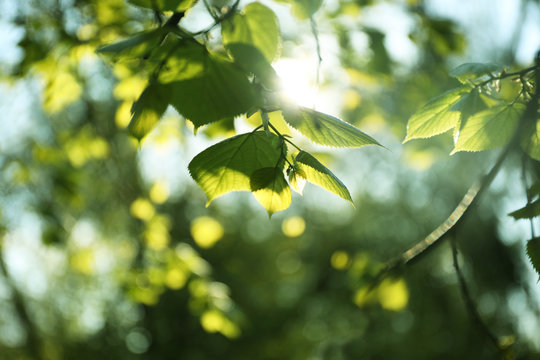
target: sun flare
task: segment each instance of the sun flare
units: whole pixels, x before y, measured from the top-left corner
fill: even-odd
[[[315,79],[316,77],[316,65],[313,65],[310,61],[297,59],[283,58],[278,61],[274,64],[274,68],[280,78],[282,89],[282,93],[289,99],[299,105],[307,107],[314,107],[317,103],[317,88]]]

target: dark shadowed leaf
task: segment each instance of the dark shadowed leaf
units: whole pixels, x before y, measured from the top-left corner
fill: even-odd
[[[536,217],[540,215],[540,200],[536,200],[522,208],[515,211],[509,214],[511,216],[515,218],[516,219],[523,219],[532,218]]]
[[[195,4],[197,0],[128,0],[135,5],[156,10],[167,11],[184,11],[190,8]]]
[[[148,55],[152,50],[158,46],[165,32],[162,28],[159,28],[154,30],[143,32],[125,40],[98,48],[97,52],[110,55],[114,57],[139,58]]]
[[[529,240],[527,243],[527,254],[531,263],[539,276],[540,278],[540,238],[536,238]]]
[[[132,117],[128,128],[131,134],[139,140],[149,133],[157,123],[167,108],[169,100],[169,95],[166,88],[162,85],[157,83],[151,83],[143,92],[137,101],[133,105],[131,109]]]
[[[208,51],[205,46],[192,41],[182,43],[170,56],[159,76],[160,82],[166,83],[171,94],[170,102],[180,114],[192,121],[196,128],[212,122],[242,114],[257,104],[259,100],[251,84],[244,73],[231,62],[219,55]]]

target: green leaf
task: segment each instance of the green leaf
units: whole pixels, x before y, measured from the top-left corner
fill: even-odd
[[[536,160],[540,161],[540,120],[535,123],[530,125],[530,130],[523,133],[527,134],[532,134],[523,138],[521,145],[524,151],[532,158]]]
[[[315,143],[333,147],[359,147],[372,144],[381,145],[375,140],[355,127],[335,117],[306,108],[300,107],[287,106],[282,109],[283,116],[287,123],[309,139]]]
[[[406,142],[413,139],[424,138],[428,138],[445,132],[455,127],[460,118],[460,112],[451,110],[460,100],[464,95],[471,91],[471,87],[460,87],[448,91],[431,100],[423,106],[409,119],[407,127],[407,135],[403,142]]]
[[[327,168],[323,165],[314,157],[310,154],[304,151],[300,151],[295,157],[295,161],[298,166],[298,171],[297,176],[300,174],[304,175],[306,180],[323,188],[339,196],[348,201],[353,202],[349,192],[345,185]]]
[[[292,6],[292,11],[293,15],[294,15],[300,19],[309,19],[314,14],[318,11],[322,4],[323,0],[291,0]]]
[[[208,204],[214,199],[226,193],[233,191],[252,191],[251,178],[254,172],[262,168],[275,167],[282,157],[282,145],[279,141],[277,147],[273,144],[273,140],[278,137],[272,133],[269,137],[263,130],[250,133],[238,135],[213,145],[195,156],[188,166],[189,171],[192,177],[208,197]]]
[[[139,58],[148,55],[152,50],[158,46],[165,32],[163,28],[159,28],[157,29],[140,33],[122,41],[108,45],[103,46],[97,49],[97,52],[105,54],[109,54],[115,56],[121,56],[131,58]]]
[[[247,71],[256,75],[264,86],[272,90],[276,90],[280,87],[277,75],[270,64],[278,55],[281,42],[281,38],[278,21],[274,12],[267,7],[259,3],[252,3],[245,7],[243,13],[237,13],[222,23],[222,37],[224,45],[236,62],[238,64]]]
[[[520,116],[526,107],[522,104],[516,103],[508,105],[506,104],[493,107],[480,112],[469,118],[469,119],[460,132],[452,154],[461,151],[479,151],[493,149],[506,144],[512,137],[517,128]]]
[[[169,99],[169,95],[163,85],[156,83],[150,83],[139,98],[133,105],[131,109],[132,118],[128,127],[130,134],[140,140],[150,132],[160,119],[167,108]]]
[[[533,238],[527,242],[527,254],[531,263],[539,276],[540,276],[540,238]]]
[[[189,9],[195,4],[197,0],[128,0],[133,4],[142,7],[149,8],[154,10],[169,11],[184,11]]]
[[[465,83],[491,73],[498,72],[502,71],[504,68],[500,65],[488,63],[466,63],[457,67],[450,71],[449,75],[459,80],[460,82]]]
[[[299,167],[297,163],[295,163],[287,169],[288,179],[292,189],[301,195],[303,195],[303,188],[304,190],[307,175]]]
[[[540,200],[536,200],[526,205],[526,206],[511,213],[509,215],[513,217],[517,220],[518,219],[523,219],[532,218],[536,217],[540,215]]]
[[[267,211],[270,216],[274,213],[288,208],[292,200],[290,188],[284,177],[282,168],[278,166],[267,167],[256,170],[250,177],[250,182],[251,190],[256,199]]]
[[[277,18],[274,12],[267,7],[259,3],[251,3],[245,7],[244,11],[236,14],[222,23],[222,37],[224,46],[228,49],[230,44],[243,44],[250,45],[258,49],[269,64],[277,57],[281,40],[279,26]]]
[[[192,121],[196,128],[219,120],[236,116],[244,113],[254,106],[259,105],[260,100],[251,84],[244,73],[228,60],[217,54],[208,51],[206,47],[193,41],[189,41],[177,48],[169,57],[167,62],[159,75],[159,81],[168,85],[171,96],[170,102],[180,114]]]

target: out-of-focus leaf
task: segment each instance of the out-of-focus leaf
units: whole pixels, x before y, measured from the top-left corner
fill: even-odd
[[[182,43],[171,55],[159,75],[159,81],[168,85],[171,96],[170,102],[180,114],[192,121],[196,128],[219,120],[236,116],[245,112],[259,103],[259,99],[245,74],[241,71],[231,62],[219,55],[208,51],[205,46],[192,41]]]
[[[304,172],[304,171],[299,168],[298,164],[293,164],[288,170],[288,177],[289,183],[294,191],[295,191],[301,195],[303,195],[303,188],[304,190],[307,175]]]
[[[190,8],[195,4],[197,0],[128,0],[135,5],[156,10],[167,11],[184,11]]]
[[[316,13],[321,6],[323,1],[321,0],[288,0],[292,5],[292,14],[301,19],[309,19],[312,15]]]
[[[452,154],[461,151],[479,151],[493,149],[506,144],[512,137],[517,128],[520,116],[526,107],[522,104],[516,103],[509,105],[501,105],[487,109],[476,114],[469,119],[460,132],[459,136]]]
[[[532,135],[524,137],[521,143],[522,148],[526,152],[534,159],[540,161],[540,121],[538,121],[534,124],[531,124],[531,131],[525,132]]]
[[[536,238],[529,240],[527,243],[527,254],[534,268],[539,276],[540,278],[540,238]]]
[[[490,63],[466,63],[462,64],[450,71],[449,75],[459,80],[460,82],[465,83],[488,74],[501,71],[505,68],[499,65]]]
[[[289,207],[292,199],[289,185],[284,177],[282,168],[278,165],[273,167],[267,167],[256,170],[251,176],[250,181],[251,190],[256,199],[267,211],[270,216],[276,212],[284,210]]]
[[[151,83],[143,92],[137,101],[133,105],[131,109],[132,117],[128,128],[130,133],[139,140],[148,134],[158,122],[167,108],[169,100],[169,95],[166,88],[162,85],[157,83]]]
[[[407,127],[407,135],[403,142],[419,138],[428,138],[445,132],[455,127],[460,117],[460,112],[451,110],[460,100],[464,95],[471,91],[471,87],[460,87],[448,91],[437,97],[432,99],[418,110],[409,120]]]
[[[527,205],[526,206],[511,213],[509,215],[515,218],[516,219],[521,219],[532,218],[540,215],[540,200],[536,200]]]
[[[97,52],[111,55],[115,57],[123,56],[129,58],[136,58],[144,56],[150,53],[152,49],[158,46],[162,38],[165,33],[163,28],[159,28],[153,30],[140,33],[122,41],[108,45],[103,46],[97,49]]]
[[[278,137],[273,134],[267,135],[263,130],[250,133],[244,134],[233,137],[212,146],[197,155],[190,163],[188,168],[191,175],[208,197],[208,204],[214,199],[226,193],[233,191],[252,191],[251,177],[254,172],[262,168],[275,167],[282,156],[281,144]],[[275,146],[276,140],[279,145]]]
[[[349,192],[345,185],[327,168],[323,165],[314,157],[310,154],[301,150],[295,158],[295,160],[299,170],[304,175],[306,180],[323,188],[339,196],[348,201],[353,202]]]
[[[289,106],[282,109],[283,116],[287,123],[309,139],[315,143],[333,147],[359,147],[372,144],[380,145],[376,140],[361,131],[355,127],[335,117],[303,107]]]
[[[222,36],[225,47],[229,49],[229,44],[243,44],[250,45],[258,49],[264,56],[268,63],[272,62],[278,54],[281,41],[279,26],[277,18],[273,11],[260,3],[251,3],[245,7],[242,13],[237,13],[222,23]],[[240,54],[234,55],[235,59],[242,56]]]

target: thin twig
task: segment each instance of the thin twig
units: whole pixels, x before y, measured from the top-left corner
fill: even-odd
[[[318,32],[317,25],[314,18],[314,15],[310,15],[310,20],[312,33],[316,44],[316,49],[318,61],[317,65],[316,76],[316,97],[317,97],[319,89],[320,83],[320,73],[322,61],[320,42]],[[315,97],[313,104],[313,109],[315,109],[317,101]]]
[[[456,240],[453,235],[450,240],[452,251],[453,264],[457,275],[463,300],[468,311],[473,321],[479,329],[490,341],[495,347],[498,353],[501,349],[497,337],[493,334],[483,321],[478,312],[471,296],[466,282],[463,274],[460,268],[458,258],[458,252],[457,247]]]
[[[528,157],[527,153],[523,152],[522,159],[522,182],[523,184],[527,202],[526,206],[528,207],[531,205],[532,199],[532,198],[528,190],[527,174],[526,170]],[[530,224],[531,238],[535,238],[535,232],[534,228],[533,217],[529,218]]]

